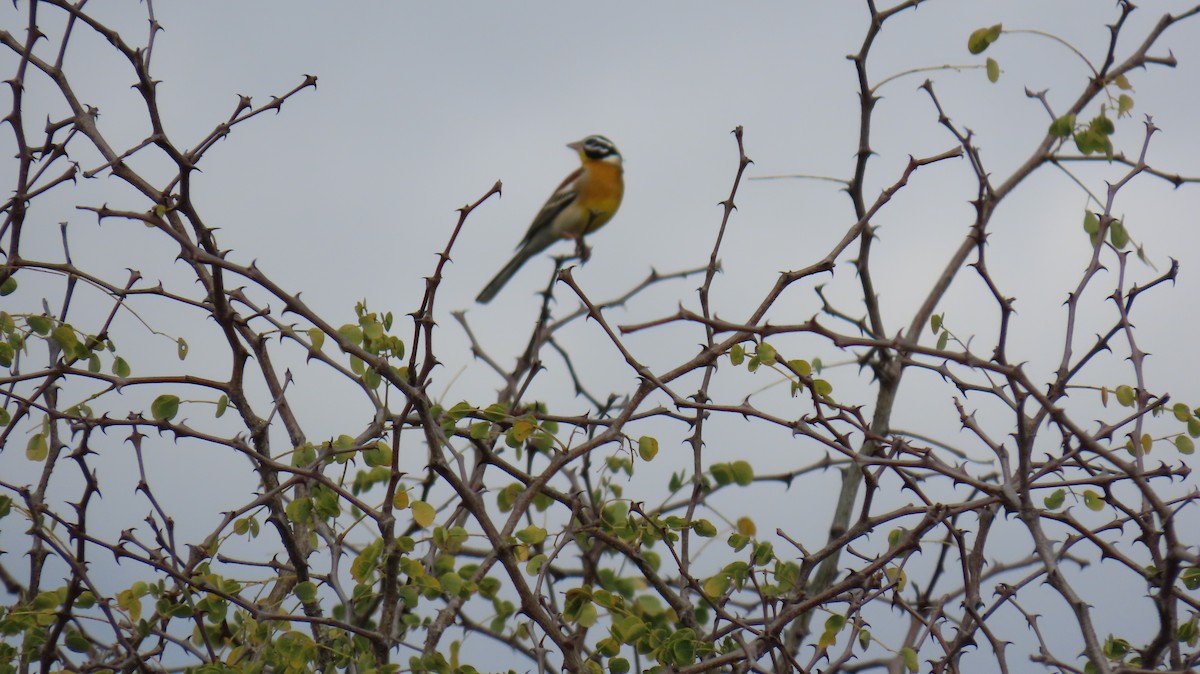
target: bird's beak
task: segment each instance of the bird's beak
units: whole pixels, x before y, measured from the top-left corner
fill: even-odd
[[[570,143],[565,146],[572,149],[577,152],[581,152],[583,148],[584,141],[580,140]]]

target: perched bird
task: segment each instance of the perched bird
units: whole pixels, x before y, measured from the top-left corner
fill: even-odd
[[[606,224],[618,210],[624,192],[622,157],[613,143],[606,136],[593,135],[567,145],[578,153],[582,165],[561,183],[536,216],[518,247],[515,255],[486,286],[477,297],[477,302],[486,303],[492,300],[523,264],[558,240],[568,238],[577,239],[582,250],[582,237]]]

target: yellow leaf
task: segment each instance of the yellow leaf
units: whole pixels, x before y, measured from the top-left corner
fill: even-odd
[[[420,500],[411,502],[411,507],[414,522],[420,527],[425,528],[432,524],[435,518],[436,512],[432,505]]]

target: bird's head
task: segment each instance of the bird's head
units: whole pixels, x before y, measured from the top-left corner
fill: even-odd
[[[566,145],[578,152],[581,160],[602,161],[620,166],[622,162],[621,156],[614,143],[606,137],[601,135],[591,135],[583,139]]]

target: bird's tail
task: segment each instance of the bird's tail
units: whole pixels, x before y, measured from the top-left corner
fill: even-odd
[[[514,256],[497,274],[480,293],[475,300],[479,303],[485,304],[491,301],[504,286],[528,260],[540,251],[531,246],[527,245],[521,248]]]

